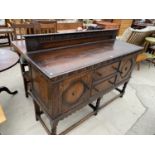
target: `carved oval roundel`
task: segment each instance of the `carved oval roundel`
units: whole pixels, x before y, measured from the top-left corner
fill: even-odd
[[[63,97],[64,101],[69,104],[73,104],[77,102],[80,97],[81,97],[84,92],[84,84],[83,83],[79,81],[79,82],[74,83],[68,87],[66,91],[64,92]]]
[[[129,75],[132,68],[132,60],[127,60],[122,66],[121,70],[122,74],[121,72],[121,78],[124,78]]]

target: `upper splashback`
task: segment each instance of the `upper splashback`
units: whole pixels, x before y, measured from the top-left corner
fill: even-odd
[[[66,47],[78,45],[82,44],[90,44],[98,42],[103,42],[107,41],[110,42],[114,42],[117,33],[117,29],[112,29],[108,30],[98,30],[84,31],[68,33],[59,33],[45,34],[27,35],[25,36],[25,40],[26,44],[27,52],[29,52],[41,50],[45,50],[49,49]]]

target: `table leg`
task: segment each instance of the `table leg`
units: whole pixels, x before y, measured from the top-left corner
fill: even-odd
[[[18,93],[18,91],[14,91],[12,92],[6,87],[2,86],[1,88],[0,86],[0,94],[3,90],[4,91],[10,94],[14,95]]]
[[[11,44],[10,33],[9,35],[8,33],[8,41],[9,47]]]

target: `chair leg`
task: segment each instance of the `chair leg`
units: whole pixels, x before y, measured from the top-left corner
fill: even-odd
[[[138,62],[137,65],[137,69],[139,72],[140,68],[140,62]]]

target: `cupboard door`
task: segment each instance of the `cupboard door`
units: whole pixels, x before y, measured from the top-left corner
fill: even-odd
[[[135,66],[135,57],[133,56],[129,56],[125,58],[121,61],[121,63],[119,69],[119,73],[117,77],[117,81],[115,82],[120,83],[120,82],[125,80],[129,78],[130,78],[131,74],[132,71],[134,66]]]
[[[90,95],[90,87],[92,82],[92,78],[90,73],[87,73],[87,74],[75,76],[67,79],[62,82],[60,87],[62,96],[62,100],[61,105],[63,113],[64,112],[66,112],[75,107],[79,105],[79,104],[83,104],[85,101],[89,99]]]

